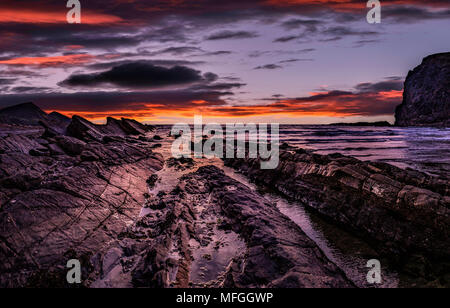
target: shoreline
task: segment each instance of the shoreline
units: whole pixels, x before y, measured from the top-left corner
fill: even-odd
[[[250,180],[255,180],[259,171],[249,174],[253,162],[238,159],[224,163],[243,173],[241,174],[222,166],[219,160],[182,160],[170,159],[167,146],[173,140],[161,126],[134,136],[124,131],[120,123],[110,120],[108,125],[100,126],[76,118],[72,130],[78,138],[59,135],[49,128],[31,132],[24,129],[23,134],[10,134],[0,138],[8,147],[0,154],[3,173],[14,168],[14,163],[6,168],[5,161],[32,160],[35,167],[42,168],[42,175],[30,182],[24,178],[22,191],[15,191],[5,185],[5,174],[0,179],[1,220],[5,226],[2,233],[10,248],[1,251],[11,259],[21,249],[12,239],[16,236],[8,231],[12,216],[16,225],[22,225],[28,218],[22,199],[40,203],[39,215],[43,220],[34,220],[30,230],[46,229],[45,221],[53,215],[56,223],[63,222],[54,234],[72,234],[77,229],[91,228],[84,222],[95,217],[105,217],[102,208],[92,204],[92,200],[105,200],[113,212],[101,226],[109,226],[94,229],[91,238],[84,236],[83,242],[69,237],[65,250],[54,250],[61,245],[58,241],[46,244],[41,252],[33,253],[34,248],[26,248],[30,253],[30,262],[14,280],[2,280],[1,285],[7,286],[14,281],[16,286],[23,286],[24,278],[28,285],[37,286],[53,281],[50,277],[33,271],[33,262],[40,262],[42,267],[51,269],[52,277],[60,277],[59,286],[65,286],[61,255],[69,255],[81,259],[86,270],[84,284],[93,287],[116,287],[157,286],[214,287],[227,286],[279,287],[296,286],[373,287],[364,283],[364,259],[380,258],[385,266],[386,282],[380,287],[446,285],[428,271],[415,278],[408,266],[425,271],[425,264],[419,258],[401,266],[398,260],[378,251],[369,236],[360,236],[360,230],[343,227],[342,223],[320,210],[313,214],[307,200],[312,201],[317,197],[303,191],[304,198],[292,203],[296,197],[285,193],[299,189],[264,184],[251,187]],[[68,214],[63,207],[54,212],[48,198],[48,189],[55,189],[55,196],[61,193],[61,205],[87,202],[89,211],[74,212],[80,221],[67,226],[59,216]],[[292,149],[282,149],[281,160],[283,165],[290,150],[322,162],[327,157],[333,161],[348,160],[350,165],[361,166],[371,165],[381,167],[380,163],[366,163],[340,155],[325,156]],[[308,279],[292,264],[303,263],[301,256],[308,260],[311,275]],[[60,166],[59,174],[66,174],[63,180],[56,182],[44,174],[53,173],[55,166]],[[117,215],[125,215],[127,223],[121,227],[109,221]],[[244,277],[239,267],[248,262],[256,262],[254,267],[248,267]],[[74,172],[69,170],[86,173],[78,183],[74,182]],[[106,188],[93,190],[92,182],[105,182]],[[118,169],[114,181],[105,172],[112,168]],[[280,227],[287,224],[293,226],[283,231],[272,233],[271,229]],[[123,177],[127,174],[142,174],[143,170],[147,175],[143,178]],[[80,191],[92,191],[92,197],[81,199]],[[248,228],[255,228],[262,234],[255,239]],[[342,234],[348,243],[357,243],[346,247],[337,234]],[[258,209],[251,214],[244,210],[252,204]],[[270,179],[281,178],[294,180],[295,176],[271,176]],[[135,131],[146,128],[133,122],[126,122],[132,124]],[[17,175],[7,177],[9,182],[19,183]],[[390,246],[401,248],[404,243],[400,240]],[[409,177],[428,177],[420,173],[411,173]],[[439,190],[448,198],[448,190],[443,186]],[[287,252],[283,260],[273,253]],[[268,229],[263,221],[272,221],[273,227]],[[318,186],[329,185],[327,180],[320,180]],[[246,163],[250,167],[245,173],[240,170]],[[407,170],[393,169],[398,175]],[[238,212],[227,212],[229,205]],[[319,254],[310,251],[305,247],[313,247]],[[288,253],[292,249],[301,249],[295,254]],[[355,192],[348,191],[347,196],[356,196]],[[46,256],[49,251],[54,256],[49,260]],[[274,241],[264,244],[267,236]],[[160,172],[165,172],[170,176],[165,179]],[[295,243],[309,243],[299,248]],[[278,189],[276,196],[267,193]],[[153,167],[149,169],[143,165],[148,163]],[[39,275],[41,282],[37,281],[34,275]],[[130,209],[129,202],[137,204]],[[266,273],[263,268],[274,269]],[[343,183],[353,183],[347,178]],[[248,251],[243,256],[237,252]],[[374,219],[379,219],[379,215],[375,213]],[[265,249],[251,250],[261,246]],[[12,263],[10,269],[18,268]],[[291,198],[282,198],[283,194]]]

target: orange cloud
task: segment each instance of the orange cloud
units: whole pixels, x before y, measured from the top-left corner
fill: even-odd
[[[201,100],[189,101],[183,104],[132,103],[136,108],[132,109],[114,110],[110,112],[100,111],[79,110],[75,111],[69,110],[55,110],[68,116],[79,115],[96,122],[103,122],[107,116],[133,118],[140,121],[150,121],[168,117],[192,119],[196,115],[200,114],[209,118],[241,118],[259,116],[282,116],[287,118],[310,117],[338,117],[393,115],[396,106],[401,103],[402,91],[393,91],[365,93],[356,93],[339,91],[321,92],[302,98],[278,100],[268,104],[230,105],[214,105],[207,101]]]
[[[23,66],[30,66],[51,67],[55,67],[77,65],[84,64],[92,62],[96,56],[85,54],[76,54],[74,55],[57,56],[47,57],[26,57],[14,58],[0,61],[0,64],[8,65]]]
[[[66,15],[68,11],[64,10],[54,11],[48,11],[28,10],[24,8],[0,8],[0,23],[18,23],[49,24],[67,23]],[[111,15],[88,11],[82,11],[82,24],[108,24],[119,23],[123,21],[120,17]]]
[[[265,0],[264,3],[269,6],[284,7],[309,6],[319,6],[328,7],[333,9],[337,11],[351,11],[365,9],[367,1],[341,0],[274,0]],[[432,7],[439,8],[448,8],[448,3],[442,0],[433,1],[413,0],[394,0],[386,1],[381,1],[382,6],[407,5],[415,5]]]

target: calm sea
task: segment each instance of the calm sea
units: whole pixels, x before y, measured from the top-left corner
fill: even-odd
[[[450,129],[424,128],[365,127],[322,126],[285,125],[280,127],[280,141],[296,146],[312,150],[319,154],[339,153],[357,158],[364,161],[377,161],[386,162],[401,168],[411,168],[448,179],[450,175]]]

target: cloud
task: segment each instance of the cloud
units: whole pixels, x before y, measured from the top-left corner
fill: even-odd
[[[17,79],[9,78],[0,78],[0,86],[13,84],[16,80]]]
[[[278,62],[281,64],[291,63],[300,62],[307,62],[314,61],[314,59],[287,59],[289,60],[283,60]]]
[[[0,65],[21,66],[28,66],[51,67],[60,67],[77,66],[91,62],[94,60],[95,56],[87,54],[73,54],[71,55],[59,56],[37,57],[23,57],[0,60]]]
[[[45,87],[31,87],[22,86],[18,87],[15,87],[11,89],[11,92],[16,93],[41,93],[51,91],[51,88]]]
[[[146,120],[158,116],[165,117],[171,115],[178,116],[192,117],[203,108],[218,106],[222,106],[228,104],[221,97],[233,95],[232,92],[196,88],[194,89],[168,90],[155,91],[119,92],[89,92],[67,93],[34,93],[12,94],[0,94],[0,109],[9,106],[24,102],[31,101],[48,112],[57,111],[69,116],[78,115],[95,120],[104,120],[107,116],[124,117],[130,117],[140,120]]]
[[[268,64],[266,65],[260,66],[253,68],[256,70],[270,70],[281,69],[282,67],[282,66],[275,64]]]
[[[218,78],[216,74],[208,73],[202,76],[201,72],[184,66],[176,66],[169,68],[158,66],[145,62],[135,62],[117,66],[107,71],[90,74],[77,74],[71,76],[59,84],[68,87],[90,87],[109,86],[127,88],[154,88],[179,85],[183,85],[201,82],[211,82]]]
[[[242,31],[222,31],[210,35],[206,37],[206,40],[216,40],[237,39],[247,39],[254,38],[259,36],[258,34],[254,32]]]
[[[392,80],[392,79],[380,82],[374,83],[361,83],[354,87],[360,92],[380,92],[399,91],[403,90],[404,83],[402,79],[399,78],[401,77],[394,77],[399,79],[396,80]]]
[[[149,54],[155,55],[166,54],[178,55],[182,55],[194,53],[199,52],[203,52],[203,50],[201,48],[189,46],[185,46],[181,47],[171,47],[158,51]]]
[[[224,83],[197,85],[185,89],[129,92],[89,92],[67,93],[31,93],[0,95],[0,107],[5,107],[22,102],[32,101],[49,112],[55,110],[70,115],[78,114],[93,119],[98,119],[108,116],[131,116],[138,119],[145,119],[158,116],[190,117],[201,112],[204,116],[235,117],[277,115],[289,117],[308,116],[369,116],[392,115],[395,109],[401,102],[402,92],[399,88],[400,77],[390,77],[380,82],[360,83],[354,87],[354,91],[342,90],[331,90],[312,93],[308,96],[289,98],[280,94],[264,99],[263,103],[239,105],[230,105],[223,97],[233,96],[232,88],[239,88],[245,85],[240,83]]]
[[[229,55],[234,53],[231,51],[215,51],[213,52],[205,52],[205,53],[201,55],[204,56],[214,56]]]
[[[447,9],[435,10],[430,10],[426,8],[417,6],[389,6],[383,9],[383,17],[391,20],[395,22],[404,23],[414,23],[423,20],[450,19],[450,9],[448,9],[448,1],[447,3]]]
[[[366,116],[393,115],[395,108],[401,103],[401,92],[385,93],[377,93],[373,92],[361,93],[335,90],[327,92],[315,93],[310,96],[295,98],[281,98],[277,96],[267,99],[276,101],[269,104],[228,106],[213,108],[210,111],[215,115],[234,117],[261,116],[268,115],[281,115],[289,117],[308,116],[324,116],[333,117]]]
[[[0,9],[0,23],[19,23],[42,24],[56,24],[67,23],[66,14],[64,14],[64,8],[59,10],[49,11],[36,9],[36,5],[34,6],[25,6],[18,8],[9,8],[5,7]],[[82,22],[86,24],[109,24],[118,23],[123,21],[120,17],[107,14],[103,14],[98,12],[94,12],[87,10],[83,10]],[[33,9],[29,9],[29,7],[33,7]]]
[[[273,42],[283,43],[292,41],[297,39],[301,37],[297,35],[291,35],[289,36],[285,36],[277,38],[276,38]]]
[[[335,37],[354,36],[371,36],[380,34],[379,32],[373,31],[367,31],[355,30],[348,27],[338,26],[336,27],[331,27],[326,29],[321,32],[322,34],[331,36]]]

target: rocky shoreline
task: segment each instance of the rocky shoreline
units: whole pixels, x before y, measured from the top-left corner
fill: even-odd
[[[157,128],[126,119],[108,118],[106,125],[96,125],[80,117],[66,118],[60,115],[48,115],[27,103],[24,114],[39,116],[15,123],[3,123],[0,132],[0,255],[4,261],[0,266],[0,287],[72,287],[66,283],[66,261],[77,258],[82,264],[83,287],[214,287],[237,288],[272,287],[276,288],[311,287],[350,288],[357,285],[322,250],[304,231],[260,192],[228,175],[217,162],[172,158],[162,150],[162,144],[170,144],[173,138]],[[263,190],[275,192],[316,212],[333,224],[368,242],[406,271],[406,267],[417,276],[415,286],[449,286],[449,182],[416,171],[400,169],[384,163],[364,162],[337,154],[325,156],[283,145],[280,154],[280,166],[274,170],[261,170],[258,159],[242,159],[224,160],[225,165],[237,170]],[[170,183],[161,175],[161,171],[170,174]]]
[[[388,255],[400,265],[406,267],[417,260],[423,260],[422,264],[415,264],[428,269],[422,269],[423,275],[431,279],[438,279],[449,274],[449,270],[450,240],[449,242],[450,208],[449,182],[412,170],[404,170],[385,163],[364,162],[338,154],[328,155],[320,155],[285,145],[280,154],[280,164],[276,170],[260,170],[258,159],[241,159],[225,160],[225,165],[234,168],[262,187],[276,192],[290,199],[299,202],[334,223],[367,240],[380,250],[384,255]],[[443,280],[448,284],[448,277]]]
[[[125,131],[121,136],[106,136],[100,141],[94,141],[87,138],[80,139],[63,134],[58,134],[54,129],[35,126],[32,130],[19,126],[9,126],[10,132],[0,138],[0,225],[0,255],[4,261],[0,266],[0,287],[51,286],[65,286],[66,261],[72,258],[82,260],[85,278],[92,275],[91,270],[95,271],[95,256],[116,239],[119,234],[134,222],[141,209],[147,189],[146,178],[163,167],[163,158],[151,150],[155,143],[141,140],[136,136],[126,135]],[[108,126],[97,126],[106,130]]]

